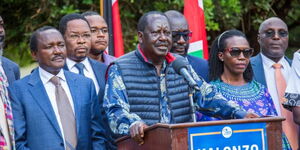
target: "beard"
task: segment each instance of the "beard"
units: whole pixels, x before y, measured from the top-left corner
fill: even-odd
[[[92,49],[91,48],[90,53],[94,55],[98,55],[103,54],[104,51],[95,49]]]
[[[183,57],[187,56],[188,51],[189,47],[189,44],[187,44],[184,48],[185,52],[184,50],[184,54],[182,54]],[[170,52],[175,53],[176,53],[176,47],[172,47],[170,51]]]

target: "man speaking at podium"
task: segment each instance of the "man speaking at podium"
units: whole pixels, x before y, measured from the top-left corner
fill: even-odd
[[[191,108],[189,98],[189,86],[187,81],[180,75],[175,72],[172,65],[175,58],[169,51],[172,44],[172,36],[169,23],[167,18],[162,12],[152,11],[145,14],[139,19],[138,26],[138,45],[136,50],[129,53],[116,60],[108,69],[108,77],[107,84],[105,89],[104,104],[109,121],[110,126],[113,132],[119,135],[123,135],[130,134],[132,138],[140,144],[143,144],[144,129],[150,125],[161,123],[172,124],[177,123],[192,122]],[[225,119],[236,118],[247,118],[258,117],[254,114],[248,114],[237,106],[226,102],[221,94],[217,93],[215,88],[208,84],[189,67],[189,71],[194,80],[196,81],[200,90],[194,93],[193,98],[202,110],[206,110],[207,114]]]

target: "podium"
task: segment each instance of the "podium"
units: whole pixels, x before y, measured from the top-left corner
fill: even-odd
[[[238,149],[245,150],[243,149],[282,150],[282,126],[281,122],[286,119],[279,117],[264,117],[266,118],[243,119],[202,122],[191,123],[171,124],[156,124],[146,129],[144,137],[144,145],[139,145],[129,136],[122,137],[116,140],[118,146],[118,150],[189,150],[222,150],[224,149],[229,150]],[[210,143],[215,147],[207,147]],[[253,141],[252,145],[246,143]],[[234,142],[229,141],[231,137]],[[226,147],[222,146],[228,142]],[[258,136],[254,138],[250,136]]]

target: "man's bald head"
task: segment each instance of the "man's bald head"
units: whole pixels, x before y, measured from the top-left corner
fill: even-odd
[[[285,22],[279,18],[277,17],[271,17],[262,22],[259,28],[258,41],[262,54],[263,54],[267,57],[275,62],[278,62],[285,54],[285,52],[288,46],[288,28]]]
[[[280,22],[284,25],[287,30],[288,28],[285,22],[281,19],[277,17],[272,17],[270,18],[269,18],[263,21],[260,25],[258,32],[261,33],[262,30],[265,29],[266,25],[270,25],[268,24],[275,22]]]
[[[187,26],[188,29],[188,24],[186,19],[184,15],[181,13],[175,10],[168,10],[170,11],[166,11],[165,14],[167,17],[171,25],[171,28],[173,32],[173,27],[175,27],[179,25],[182,25]]]

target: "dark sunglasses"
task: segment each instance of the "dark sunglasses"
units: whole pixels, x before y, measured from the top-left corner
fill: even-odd
[[[231,56],[234,57],[239,57],[242,52],[244,54],[242,55],[246,58],[250,58],[253,54],[254,51],[253,48],[245,48],[234,47],[230,48],[226,48],[225,51],[228,51]]]
[[[276,32],[275,30],[268,30],[264,32],[265,37],[268,38],[273,38],[275,36]],[[278,31],[277,32],[277,33],[279,37],[283,38],[288,36],[288,31],[282,30]]]
[[[172,33],[173,41],[179,41],[181,37],[182,36],[185,41],[190,40],[188,39],[192,36],[192,32],[190,31],[178,32],[180,31],[173,31]]]

